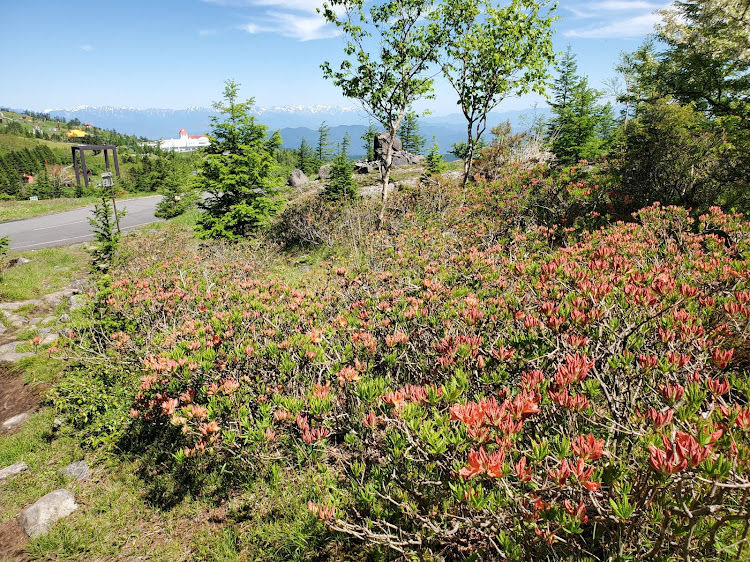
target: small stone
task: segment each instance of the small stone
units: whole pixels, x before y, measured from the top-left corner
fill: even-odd
[[[13,353],[16,351],[16,347],[19,345],[27,343],[27,342],[18,341],[14,341],[0,346],[0,353]]]
[[[21,528],[31,539],[47,533],[53,524],[60,519],[68,516],[74,512],[79,506],[75,503],[75,496],[68,490],[59,489],[45,495],[35,503],[21,511],[17,518],[18,523]]]
[[[69,297],[70,307],[71,310],[75,310],[84,306],[85,301],[85,297],[79,294]]]
[[[310,266],[308,265],[303,265],[299,267],[299,269],[300,273],[305,274],[309,272],[310,270]]]
[[[59,336],[59,334],[53,332],[45,335],[40,345],[47,345],[51,344],[57,340]]]
[[[29,468],[27,464],[23,462],[17,462],[0,470],[0,482],[13,477],[25,471]]]
[[[5,421],[2,425],[3,429],[8,429],[20,425],[30,418],[31,414],[27,412],[25,413],[19,414]]]
[[[23,257],[19,257],[16,261],[16,265],[24,265],[32,262],[30,261],[32,260]]]
[[[49,316],[47,317],[46,317],[42,320],[41,324],[45,325],[50,324],[56,322],[57,318],[54,316]]]
[[[55,417],[53,421],[53,429],[57,430],[58,429],[63,425],[63,422],[61,418]]]
[[[15,327],[22,327],[28,323],[28,319],[22,316],[17,315],[13,314],[6,315],[6,321]]]
[[[61,323],[66,323],[70,321],[70,316],[66,313],[65,313],[61,315],[58,321]]]
[[[70,478],[74,478],[79,481],[86,479],[91,475],[89,466],[86,461],[80,460],[82,461],[76,461],[61,469],[60,473],[65,477]]]

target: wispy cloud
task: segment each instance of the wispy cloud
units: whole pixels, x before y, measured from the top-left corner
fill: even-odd
[[[198,35],[202,37],[208,36],[212,36],[217,34],[217,30],[215,29],[200,29],[202,30],[198,30]]]
[[[576,20],[589,20],[590,24],[583,27],[568,30],[564,32],[565,37],[595,38],[631,38],[643,36],[653,31],[654,25],[660,23],[661,17],[657,12],[668,7],[669,4],[653,2],[645,0],[605,0],[601,2],[588,2],[582,3],[576,7],[570,6],[565,8],[574,15]]]
[[[268,11],[256,21],[239,27],[250,34],[267,33],[273,33],[302,41],[306,41],[334,37],[338,33],[336,29],[326,25],[325,19],[318,15],[303,15],[286,12]]]
[[[92,45],[88,44],[84,44],[79,46],[79,48],[83,51],[87,52],[91,52],[94,51],[94,47]]]
[[[245,9],[249,11],[249,22],[236,27],[250,34],[271,33],[302,41],[307,41],[333,37],[337,35],[337,30],[327,24],[322,16],[315,11],[322,6],[324,0],[202,0],[203,2],[227,8]]]
[[[634,38],[647,35],[653,31],[655,25],[661,22],[662,18],[660,14],[647,14],[624,19],[611,23],[584,29],[570,30],[563,33],[567,37],[592,38]]]

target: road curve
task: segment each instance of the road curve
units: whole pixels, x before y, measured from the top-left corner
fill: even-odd
[[[92,217],[93,206],[11,222],[0,223],[0,236],[10,236],[10,251],[21,251],[73,244],[92,240],[93,236],[88,218]],[[117,201],[118,212],[125,208],[127,211],[120,221],[121,230],[126,231],[161,220],[154,216],[155,205],[162,199],[161,195]]]

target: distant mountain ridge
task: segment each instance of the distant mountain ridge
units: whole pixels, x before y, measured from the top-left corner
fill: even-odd
[[[121,133],[144,137],[154,140],[177,137],[179,130],[183,128],[191,134],[209,133],[211,125],[210,116],[217,114],[213,108],[193,107],[182,109],[116,107],[110,106],[78,106],[73,108],[46,109],[44,113],[70,120],[76,118],[85,123],[91,123],[103,129],[113,129]],[[318,138],[317,129],[324,120],[331,129],[331,141],[334,146],[342,141],[347,131],[353,141],[350,151],[354,156],[363,153],[361,137],[370,121],[365,113],[354,108],[336,106],[316,105],[311,106],[293,105],[295,106],[256,107],[252,112],[262,124],[268,126],[270,130],[280,130],[285,148],[298,148],[304,136],[310,145],[316,145]],[[429,115],[419,119],[420,133],[425,139],[427,149],[435,136],[442,152],[447,152],[453,143],[466,139],[466,122],[460,113],[439,116]],[[523,110],[490,113],[487,136],[491,127],[508,119],[515,130],[528,129],[530,116],[535,112],[545,115],[548,109],[536,110]]]

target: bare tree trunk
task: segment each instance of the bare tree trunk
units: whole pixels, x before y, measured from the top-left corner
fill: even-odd
[[[382,190],[381,193],[381,209],[378,218],[378,228],[382,227],[386,208],[387,200],[389,193],[389,182],[393,156],[393,145],[396,134],[396,128],[392,128],[390,132],[390,136],[386,151],[385,157],[381,171]]]
[[[473,161],[474,144],[473,137],[473,122],[469,121],[467,133],[467,153],[464,160],[464,168],[462,189],[464,192],[467,185]]]

